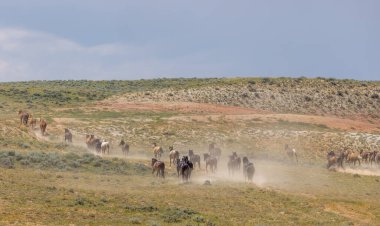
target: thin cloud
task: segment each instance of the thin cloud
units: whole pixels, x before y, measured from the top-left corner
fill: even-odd
[[[18,28],[0,28],[0,81],[50,80],[65,79],[134,79],[160,77],[173,77],[179,74],[188,73],[184,76],[195,76],[204,74],[205,72],[209,74],[217,74],[218,70],[223,69],[223,65],[211,62],[212,56],[206,52],[199,52],[181,56],[169,57],[161,57],[162,49],[159,50],[152,46],[138,46],[128,45],[121,43],[107,43],[91,46],[84,46],[74,41],[43,32]]]
[[[147,51],[143,48],[132,48],[122,44],[116,43],[109,43],[87,47],[73,41],[47,33],[17,28],[2,28],[0,31],[0,81],[14,81],[36,79],[100,79],[107,75],[111,78],[120,77],[124,72],[117,69],[125,69],[125,65],[129,63],[122,60],[134,55],[141,57],[141,51]]]

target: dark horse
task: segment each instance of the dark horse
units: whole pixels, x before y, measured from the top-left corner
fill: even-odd
[[[28,120],[30,115],[28,115],[30,114],[24,111],[20,110],[19,110],[18,114],[20,118],[20,127],[22,124],[26,125],[28,124]]]
[[[234,174],[234,172],[239,170],[241,166],[241,158],[237,156],[236,152],[232,152],[234,153],[230,156],[229,155],[228,168],[229,174],[232,175]]]
[[[191,173],[193,169],[193,163],[190,161],[189,160],[187,156],[183,156],[181,161],[177,161],[177,174],[182,176],[182,181],[188,182],[189,178],[190,180]]]
[[[247,157],[243,157],[243,174],[246,181],[248,179],[249,182],[252,182],[255,171],[255,168],[252,162],[249,161]]]
[[[156,176],[159,177],[165,178],[165,163],[154,158],[152,158],[151,167],[152,165],[152,173],[153,175],[155,171],[156,172]]]
[[[204,160],[206,163],[206,172],[208,172],[208,168],[210,165],[211,172],[212,172],[216,171],[217,167],[218,160],[216,160],[218,159],[209,155],[211,154],[205,153],[204,156]]]
[[[95,149],[97,153],[101,153],[101,147],[102,141],[101,143],[100,139],[96,139],[92,142],[95,144],[93,144]]]
[[[121,145],[122,152],[124,155],[128,155],[129,153],[129,144],[127,143],[122,139],[119,145],[120,147]]]
[[[345,158],[345,154],[346,153],[342,152],[338,155],[336,155],[334,151],[329,151],[327,155],[327,161],[328,161],[327,165],[327,169],[329,169],[333,166],[336,165],[336,166],[341,168],[344,169],[343,164],[343,162]]]
[[[70,129],[65,128],[65,143],[67,141],[71,143],[72,143],[72,133],[68,130]]]
[[[199,155],[195,154],[194,154],[193,150],[189,150],[188,155],[189,153],[190,160],[193,164],[194,163],[195,166],[197,163],[200,170],[200,165],[201,159]]]

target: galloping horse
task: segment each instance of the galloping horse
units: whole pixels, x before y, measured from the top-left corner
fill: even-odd
[[[329,169],[333,166],[336,165],[336,166],[341,168],[344,169],[343,164],[343,162],[345,158],[345,154],[346,153],[342,152],[338,155],[336,155],[334,151],[329,151],[327,155],[327,161],[328,161],[327,165],[327,169]]]
[[[194,164],[198,164],[199,169],[200,169],[200,165],[201,159],[199,155],[198,154],[194,154],[193,150],[189,150],[188,152],[190,159],[190,161],[194,163]]]
[[[217,168],[217,162],[218,162],[217,158],[210,156],[210,154],[206,153],[202,155],[204,155],[204,160],[206,163],[206,172],[208,172],[208,166],[210,166],[211,172],[214,172]]]
[[[151,167],[152,165],[152,173],[153,175],[156,170],[156,173],[157,171],[156,176],[159,177],[165,178],[165,166],[164,162],[158,160],[154,158],[152,158]]]
[[[169,156],[170,168],[171,166],[172,162],[174,166],[176,163],[175,164],[175,160],[176,162],[179,157],[179,153],[178,151],[173,149],[173,146],[170,146],[169,149]]]
[[[72,133],[68,130],[70,129],[65,128],[65,143],[67,141],[71,143],[72,143]]]
[[[37,119],[33,118],[33,117],[31,114],[30,117],[29,123],[30,127],[34,130],[35,127],[37,123]]]
[[[155,143],[153,143],[153,149],[154,157],[160,159],[163,152],[163,149]]]
[[[19,110],[18,114],[20,118],[20,127],[22,124],[26,125],[28,124],[28,120],[30,115],[25,111]]]
[[[95,148],[95,142],[94,144],[95,136],[93,135],[86,134],[86,143],[88,148],[91,149]]]
[[[190,161],[189,160],[187,156],[183,156],[182,160],[178,162],[177,163],[177,174],[182,176],[182,181],[188,182],[189,178],[190,180],[192,169],[193,171],[193,163]]]
[[[46,131],[47,123],[44,119],[40,118],[40,129],[43,136],[44,136]]]
[[[121,145],[122,152],[124,155],[128,155],[129,151],[129,144],[127,143],[122,139],[119,145],[120,147]]]
[[[110,147],[109,142],[108,142],[104,140],[103,141],[102,143],[101,141],[101,150],[103,154],[106,154],[106,150],[109,155],[110,151]]]
[[[355,166],[357,161],[359,164],[360,165],[361,165],[361,161],[360,161],[362,158],[360,154],[361,153],[349,151],[347,157],[347,159],[346,159],[348,163],[353,163]]]
[[[246,181],[248,179],[249,182],[252,182],[255,171],[255,168],[252,162],[249,161],[247,157],[243,157],[243,174]]]

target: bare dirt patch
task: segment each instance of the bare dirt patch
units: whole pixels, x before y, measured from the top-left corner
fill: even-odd
[[[165,112],[170,111],[178,113],[198,113],[202,114],[206,113],[235,114],[243,114],[266,113],[270,113],[267,111],[265,111],[248,108],[229,106],[213,104],[202,103],[184,102],[125,102],[121,101],[113,102],[104,101],[98,103],[96,107],[103,108],[109,108],[113,110],[125,111],[126,110],[146,110],[158,112]]]
[[[107,109],[115,111],[142,111],[165,112],[173,112],[181,114],[191,114],[186,116],[174,116],[169,119],[175,120],[191,120],[206,121],[209,117],[213,118],[223,116],[225,119],[233,121],[238,120],[253,120],[265,122],[274,122],[280,120],[291,122],[297,122],[321,125],[334,129],[339,129],[345,131],[374,132],[379,132],[378,123],[370,122],[364,119],[357,119],[339,118],[335,116],[300,115],[298,114],[281,114],[268,111],[242,107],[203,103],[183,102],[127,102],[122,99],[114,100],[113,101],[109,100],[97,103],[96,108]]]

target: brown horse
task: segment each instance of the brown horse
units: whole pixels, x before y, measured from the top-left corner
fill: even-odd
[[[25,111],[19,110],[18,114],[20,118],[20,127],[22,124],[27,125],[28,125],[28,121],[30,114]]]
[[[154,157],[160,159],[161,156],[163,152],[163,149],[155,143],[153,143],[153,149]]]
[[[72,134],[69,129],[65,128],[65,137],[64,135],[65,139],[65,143],[67,141],[70,143],[72,143]]]
[[[98,138],[97,140],[94,135],[88,135],[87,133],[86,138],[86,143],[88,148],[90,149],[94,149],[98,152],[102,151],[101,150],[101,142]]]
[[[86,143],[88,148],[91,148],[92,144],[92,142],[95,138],[94,135],[92,135],[86,134]]]
[[[129,153],[129,144],[127,143],[122,139],[119,145],[120,147],[121,145],[122,152],[124,155],[128,155]]]
[[[360,161],[362,158],[360,154],[361,153],[355,152],[349,152],[347,156],[347,162],[352,164],[353,163],[355,167],[356,163],[356,162],[360,163],[358,164],[361,165],[361,161]]]
[[[371,152],[367,151],[360,150],[360,155],[362,159],[362,161],[368,164],[369,160],[370,153]]]
[[[30,117],[29,123],[30,127],[34,130],[34,129],[37,124],[37,119],[33,118],[33,117],[31,114]]]
[[[44,119],[40,118],[40,127],[41,133],[44,137],[46,131],[47,123]]]
[[[204,160],[206,163],[206,172],[208,172],[208,168],[210,165],[211,172],[212,172],[216,171],[217,167],[217,162],[218,162],[217,158],[210,156],[210,154],[206,153],[202,155],[204,155]]]
[[[155,158],[152,158],[151,167],[152,165],[152,173],[153,175],[155,171],[156,173],[156,177],[160,177],[165,178],[165,166],[164,162],[160,161]]]
[[[179,157],[179,153],[176,149],[175,151],[171,145],[169,148],[169,156],[170,168],[172,163],[174,164],[172,165],[176,165],[176,162]]]
[[[338,155],[336,155],[334,151],[329,151],[327,155],[327,161],[328,161],[327,165],[327,169],[329,169],[333,166],[336,165],[336,166],[341,168],[344,169],[343,164],[343,162],[345,158],[345,154],[346,153],[342,152]]]
[[[369,161],[371,164],[372,167],[372,163],[375,162],[376,164],[376,157],[378,153],[378,151],[372,151],[373,152],[370,152],[369,157]]]

